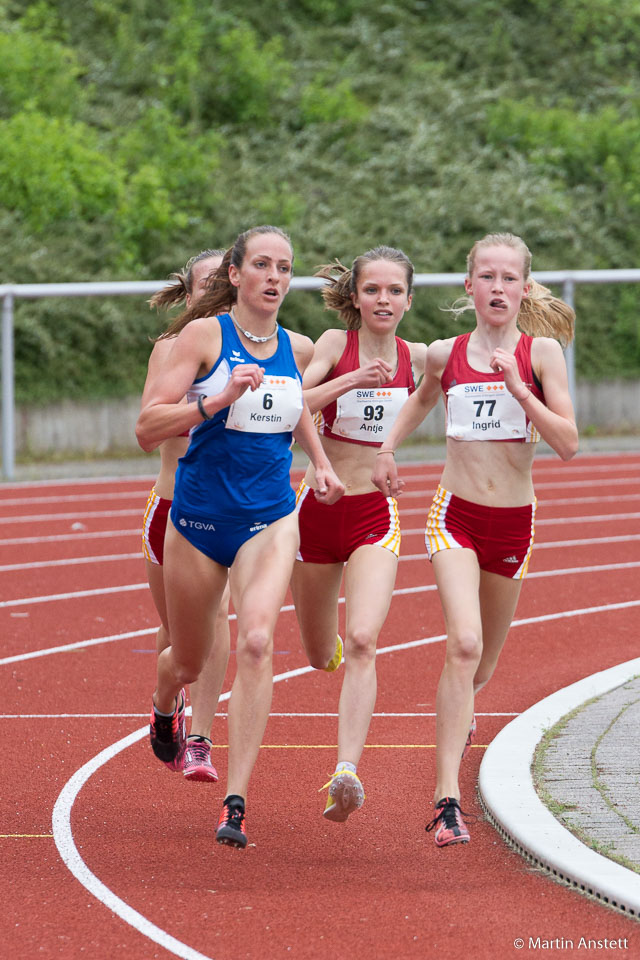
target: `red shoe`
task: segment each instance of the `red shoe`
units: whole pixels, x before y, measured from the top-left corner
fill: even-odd
[[[224,804],[216,832],[216,839],[218,843],[227,844],[242,849],[246,848],[247,842],[245,823],[245,814],[243,809],[237,806]]]
[[[182,768],[185,779],[198,782],[217,782],[218,776],[216,769],[212,764],[210,755],[211,747],[210,741],[204,737],[190,737],[187,741]]]
[[[463,820],[463,815],[458,800],[454,798],[445,797],[438,802],[435,807],[435,816],[425,829],[428,833],[435,828],[434,841],[438,847],[460,843],[468,843],[470,839],[469,832]]]
[[[186,697],[184,687],[176,699],[176,706],[173,714],[169,717],[159,715],[153,706],[151,711],[150,724],[150,743],[155,754],[172,772],[180,772],[182,766],[186,743],[186,726],[185,715]]]
[[[477,727],[477,723],[476,718],[474,713],[472,720],[468,733],[467,740],[461,758],[464,759],[467,755],[471,747],[472,743],[475,738]]]

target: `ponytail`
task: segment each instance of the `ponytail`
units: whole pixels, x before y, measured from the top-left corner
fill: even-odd
[[[148,302],[150,307],[158,309],[163,308],[167,309],[185,301],[188,294],[185,273],[176,272],[169,275],[169,279],[174,281],[153,295]]]
[[[412,293],[414,269],[413,264],[402,250],[382,245],[372,249],[357,257],[353,262],[351,269],[347,268],[337,259],[331,264],[327,264],[318,268],[315,276],[322,277],[329,281],[323,288],[321,292],[326,309],[336,311],[348,330],[359,330],[362,322],[360,311],[353,303],[352,295],[357,293],[357,286],[360,273],[365,264],[378,261],[387,261],[400,264],[405,270],[408,296]]]
[[[548,289],[529,276],[530,290],[528,295],[523,298],[517,318],[518,325],[522,332],[534,337],[539,336],[551,337],[559,341],[564,349],[573,341],[575,322],[575,311],[563,300],[554,296]]]
[[[314,276],[324,278],[329,282],[321,289],[321,295],[325,305],[325,309],[337,312],[348,330],[358,330],[361,325],[361,317],[360,312],[354,305],[351,297],[352,289],[352,270],[344,266],[337,258],[333,263],[328,264],[318,267]]]

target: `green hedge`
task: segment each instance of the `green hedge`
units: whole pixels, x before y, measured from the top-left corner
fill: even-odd
[[[225,245],[250,224],[274,222],[291,232],[299,275],[336,256],[346,261],[380,241],[405,248],[419,272],[462,271],[470,244],[487,231],[510,230],[523,236],[533,250],[533,269],[636,267],[640,259],[640,79],[640,10],[634,0],[568,0],[559,5],[548,0],[391,0],[375,7],[363,0],[273,0],[266,21],[264,3],[247,0],[240,6],[184,0],[0,0],[0,282],[162,279],[202,248]],[[163,324],[140,299],[22,301],[16,308],[17,399],[124,395],[140,391],[150,340]],[[577,372],[585,379],[640,376],[640,323],[635,286],[578,287]],[[439,308],[453,300],[456,291],[421,290],[403,326],[406,337],[428,340],[453,332],[451,317]],[[316,294],[295,294],[283,307],[282,320],[314,337],[331,323]]]

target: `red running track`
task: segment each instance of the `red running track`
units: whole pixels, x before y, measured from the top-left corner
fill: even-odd
[[[443,656],[443,621],[422,535],[427,506],[440,474],[440,464],[404,465],[407,490],[400,503],[404,534],[396,593],[379,645],[377,706],[360,770],[367,796],[364,808],[343,825],[324,822],[322,787],[335,763],[339,676],[308,671],[291,607],[284,609],[276,633],[272,713],[248,798],[248,849],[243,852],[214,844],[213,836],[224,788],[227,734],[224,699],[214,726],[219,784],[189,784],[157,763],[148,746],[146,725],[154,679],[154,629],[158,621],[144,581],[139,526],[149,483],[145,478],[3,486],[0,490],[0,559],[4,754],[1,823],[3,900],[3,958],[209,958],[215,960],[354,957],[502,960],[540,949],[579,950],[581,939],[601,942],[597,953],[640,957],[639,924],[554,882],[510,850],[482,815],[475,789],[484,747],[510,718],[561,686],[639,655],[640,454],[579,457],[568,464],[540,457],[536,464],[537,542],[515,622],[495,677],[478,698],[479,740],[462,767],[463,807],[477,816],[469,846],[439,850],[423,829],[430,815],[434,778],[434,697]],[[233,655],[225,690],[233,680]]]

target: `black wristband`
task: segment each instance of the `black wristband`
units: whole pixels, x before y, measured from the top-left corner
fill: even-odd
[[[213,415],[208,414],[204,407],[204,402],[203,404],[204,396],[199,394],[197,402],[198,409],[204,420],[211,420],[213,417]]]

